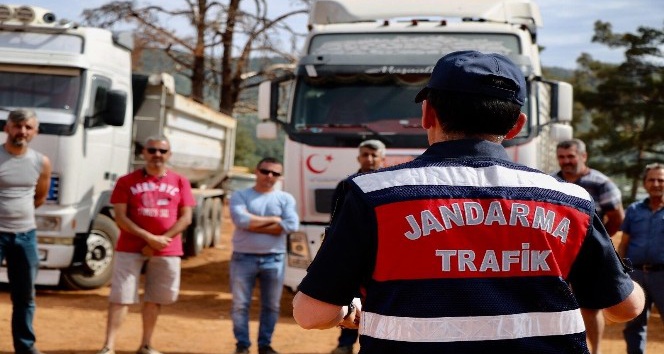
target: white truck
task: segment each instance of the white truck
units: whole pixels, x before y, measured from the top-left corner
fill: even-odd
[[[40,132],[30,146],[47,155],[53,163],[53,175],[47,203],[36,210],[40,263],[37,284],[46,285],[63,284],[71,288],[88,289],[104,286],[110,279],[113,250],[119,231],[113,220],[113,209],[109,202],[110,193],[118,177],[141,165],[141,145],[148,136],[162,134],[169,138],[173,154],[168,166],[190,179],[197,200],[194,222],[184,234],[184,245],[188,255],[196,255],[202,248],[219,243],[223,190],[216,188],[233,165],[236,125],[236,120],[176,93],[171,75],[132,76],[131,53],[133,42],[130,33],[116,34],[103,29],[81,27],[70,22],[56,22],[56,15],[44,9],[28,6],[0,5],[0,107],[5,111],[20,107],[34,109],[40,121]],[[6,123],[6,113],[0,113],[0,126]],[[0,281],[6,281],[6,272],[0,272]]]
[[[422,0],[319,0],[312,4],[308,26],[309,30],[302,55],[293,73],[263,84],[259,88],[259,118],[263,120],[257,128],[258,138],[273,138],[278,123],[286,133],[284,164],[284,189],[295,196],[301,221],[300,231],[289,235],[285,286],[295,290],[320,245],[322,234],[330,219],[331,197],[336,184],[342,179],[357,171],[357,147],[362,140],[371,138],[383,141],[387,147],[387,165],[404,162],[420,154],[427,146],[426,132],[420,127],[421,107],[413,102],[415,95],[426,83],[436,61],[445,54],[458,50],[474,50],[500,53],[509,57],[519,65],[528,83],[528,97],[523,109],[530,119],[519,136],[504,143],[513,160],[549,172],[556,170],[555,146],[557,142],[572,137],[572,87],[568,83],[543,81],[537,40],[537,28],[543,23],[536,3],[526,0],[476,0],[454,1]]]

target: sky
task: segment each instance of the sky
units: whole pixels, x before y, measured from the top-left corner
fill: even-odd
[[[536,0],[535,2],[539,5],[543,20],[543,27],[538,30],[538,43],[545,48],[541,55],[542,65],[550,67],[560,67],[574,70],[576,66],[576,59],[583,53],[587,53],[597,60],[614,63],[618,63],[624,61],[623,50],[610,48],[590,42],[593,35],[594,22],[598,20],[611,23],[614,33],[636,33],[638,26],[646,26],[660,29],[664,28],[664,0]],[[26,0],[24,4],[42,7],[50,10],[60,19],[81,20],[80,13],[86,8],[96,7],[112,0],[76,0],[64,1],[42,0]],[[275,15],[285,12],[293,1],[289,0],[267,0]],[[150,1],[140,0],[139,4],[152,3],[167,7],[173,4],[183,4],[184,0],[154,0]],[[305,32],[306,16],[301,16],[292,23],[295,28]]]

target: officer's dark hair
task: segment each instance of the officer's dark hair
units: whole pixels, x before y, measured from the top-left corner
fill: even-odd
[[[439,122],[444,129],[449,132],[462,133],[468,136],[481,135],[506,135],[515,125],[521,111],[521,106],[515,103],[484,95],[430,89],[427,98],[428,104],[432,105],[438,116]]]

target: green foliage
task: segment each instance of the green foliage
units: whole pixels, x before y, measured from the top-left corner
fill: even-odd
[[[576,60],[580,67],[575,73],[574,81],[576,102],[581,105],[575,113],[581,114],[578,124],[585,122],[591,125],[586,129],[578,129],[578,137],[588,142],[590,165],[608,174],[623,175],[631,181],[632,191],[630,198],[633,199],[640,182],[639,175],[644,165],[650,162],[664,160],[664,93],[664,58],[661,48],[664,43],[664,28],[659,29],[639,27],[636,34],[629,33],[617,34],[612,32],[610,24],[599,21],[595,23],[595,33],[593,41],[615,48],[625,48],[625,61],[620,64],[609,64],[596,61],[589,55],[584,53]]]
[[[258,140],[256,152],[258,156],[263,157],[268,157],[266,156],[274,157],[278,159],[283,162],[284,158],[284,142],[285,134],[281,130],[277,139],[273,140]]]
[[[258,124],[258,119],[255,114],[238,115],[238,127],[236,139],[235,154],[235,166],[241,166],[248,167],[253,169],[261,158],[269,156],[283,161],[284,137],[283,131],[280,131],[278,138],[274,140],[260,140],[256,138],[256,124]]]
[[[243,121],[239,119],[236,137],[235,153],[234,164],[237,166],[244,166],[246,167],[255,166],[259,159],[256,153],[256,147],[255,140],[253,136],[253,130]]]

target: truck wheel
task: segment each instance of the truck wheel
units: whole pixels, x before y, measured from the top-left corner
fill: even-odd
[[[203,210],[203,217],[202,219],[205,236],[205,240],[204,247],[211,247],[213,242],[214,226],[214,221],[213,208],[214,198],[206,198],[204,203]]]
[[[200,217],[202,209],[197,206],[194,208],[192,218],[192,223],[183,233],[184,250],[185,256],[190,257],[194,257],[200,254],[204,247],[205,243],[205,233],[201,222],[202,218]]]
[[[204,231],[202,227],[197,225],[198,226],[188,228],[186,232],[185,250],[184,251],[185,255],[189,257],[194,257],[200,254],[204,247],[205,239]]]
[[[212,214],[213,228],[212,247],[217,246],[221,244],[221,237],[222,233],[221,231],[223,216],[223,206],[221,198],[213,198],[213,208]]]
[[[63,272],[61,279],[64,286],[71,289],[82,290],[94,289],[102,287],[108,284],[111,280],[114,251],[114,247],[118,240],[120,231],[116,224],[109,216],[99,214],[95,219],[86,241],[87,245],[87,249],[85,257],[85,265],[84,269],[77,269]]]

